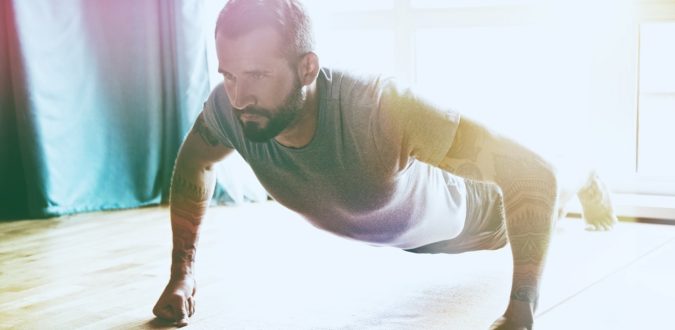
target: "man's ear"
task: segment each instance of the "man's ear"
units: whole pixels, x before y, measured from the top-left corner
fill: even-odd
[[[309,52],[302,56],[297,67],[297,73],[301,83],[303,86],[309,85],[314,82],[318,75],[320,68],[319,59],[317,55],[313,52]]]

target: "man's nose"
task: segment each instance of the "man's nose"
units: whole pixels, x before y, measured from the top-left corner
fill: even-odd
[[[228,95],[230,99],[231,105],[235,108],[239,110],[245,109],[247,107],[255,104],[255,98],[251,94],[248,89],[240,83],[234,83],[228,90]]]

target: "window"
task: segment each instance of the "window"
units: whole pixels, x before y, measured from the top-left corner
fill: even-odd
[[[655,23],[643,23],[640,28],[639,59],[639,99],[637,167],[638,174],[649,178],[659,178],[666,179],[673,176],[675,168],[675,118],[675,22],[659,22]],[[670,193],[675,193],[674,188]]]
[[[341,1],[303,0],[313,19],[317,40],[317,51],[324,66],[395,76],[404,83],[413,86],[418,93],[441,106],[452,107],[509,135],[540,152],[555,158],[558,151],[581,162],[594,158],[592,165],[598,167],[615,190],[624,193],[675,195],[675,152],[671,151],[675,142],[675,38],[675,0],[545,0],[397,0]],[[211,0],[219,10],[225,0]]]
[[[528,127],[532,120],[523,120],[529,116],[541,117],[544,112],[531,102],[533,91],[537,90],[541,80],[536,76],[538,72],[536,44],[531,28],[522,26],[477,26],[471,27],[426,28],[417,30],[415,46],[416,59],[415,66],[415,82],[418,92],[441,106],[451,107],[498,130],[508,130],[514,135],[521,132],[520,140],[528,140],[527,134],[533,135],[535,131]]]

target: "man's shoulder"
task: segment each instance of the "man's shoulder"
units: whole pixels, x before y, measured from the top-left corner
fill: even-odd
[[[383,90],[391,84],[392,78],[383,75],[353,71],[339,70],[332,70],[326,69],[324,72],[328,82],[328,96],[339,101],[343,104],[355,104],[378,102]]]
[[[220,82],[213,88],[211,92],[204,105],[204,112],[216,118],[221,125],[229,125],[234,118],[233,117],[232,107],[224,87],[224,83]]]
[[[239,133],[239,127],[233,123],[234,121],[232,109],[223,84],[222,82],[214,87],[210,93],[203,107],[202,116],[207,126],[218,138],[224,145],[230,148],[235,148],[235,142],[239,140],[237,136]]]
[[[207,101],[211,105],[218,108],[229,108],[230,106],[229,99],[226,92],[225,93],[224,83],[220,82],[212,89],[208,98]]]

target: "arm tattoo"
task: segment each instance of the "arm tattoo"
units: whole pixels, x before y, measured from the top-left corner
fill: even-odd
[[[476,123],[461,119],[455,140],[448,154],[440,165],[444,169],[469,178],[494,182],[500,187],[503,192],[507,231],[513,255],[514,271],[511,299],[528,302],[536,304],[540,280],[552,230],[557,198],[557,182],[550,165],[534,153],[508,139],[493,134]]]
[[[538,291],[536,287],[530,286],[522,286],[517,289],[511,294],[511,299],[525,302],[530,303],[536,303],[538,299]]]
[[[184,274],[191,273],[195,260],[198,236],[197,227],[193,222],[184,217],[179,214],[173,214],[172,217],[173,244],[172,259],[172,276],[179,276]]]
[[[202,184],[196,184],[187,179],[180,174],[176,171],[174,175],[171,187],[171,197],[172,201],[180,199],[188,198],[195,201],[201,201],[209,198],[209,189]]]
[[[218,145],[219,141],[217,137],[212,133],[206,125],[203,115],[199,115],[195,123],[195,129],[203,140],[205,142],[210,146],[214,146]]]
[[[193,267],[195,260],[198,238],[199,240],[199,228],[208,206],[213,189],[210,184],[212,176],[205,173],[206,177],[198,175],[193,179],[188,174],[184,174],[179,166],[174,172],[171,190],[171,224],[173,235],[173,245],[171,275],[173,277],[179,278],[184,275],[193,273]]]

